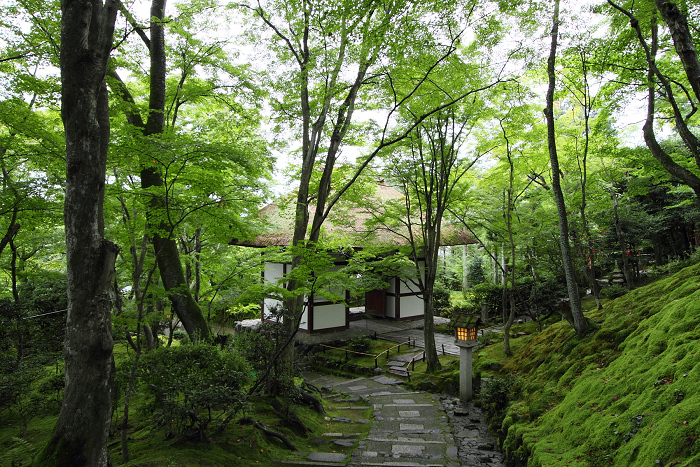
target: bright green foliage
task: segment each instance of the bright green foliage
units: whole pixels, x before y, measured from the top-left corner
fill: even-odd
[[[249,380],[250,371],[247,363],[239,354],[207,345],[196,345],[192,344],[158,349],[142,356],[140,369],[142,381],[153,398],[152,405],[155,411],[155,423],[165,429],[167,438],[176,437],[192,438],[201,441],[206,440],[211,431],[219,427],[228,416],[243,409],[245,400],[243,389]]]
[[[528,465],[658,465],[697,465],[700,460],[700,445],[696,444],[700,427],[697,416],[700,399],[695,389],[700,381],[700,355],[696,344],[700,335],[700,265],[694,265],[669,278],[635,290],[611,303],[601,312],[588,316],[602,321],[600,329],[591,336],[579,339],[573,336],[573,331],[560,324],[554,325],[535,337],[505,370],[518,371],[524,380],[523,397],[511,407],[501,428],[507,436],[503,447],[510,457],[529,458]]]

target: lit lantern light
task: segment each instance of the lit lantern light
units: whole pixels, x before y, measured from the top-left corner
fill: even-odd
[[[458,346],[460,343],[475,344],[477,338],[480,319],[478,315],[460,315],[455,320],[456,339]]]

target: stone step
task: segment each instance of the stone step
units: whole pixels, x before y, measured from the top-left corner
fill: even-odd
[[[330,410],[366,410],[372,408],[369,406],[338,406],[334,407],[329,407]]]
[[[275,463],[272,465],[282,465],[290,467],[345,467],[348,465],[346,463],[330,462],[306,461],[272,461]]]
[[[427,461],[424,463],[420,463],[413,460],[409,462],[404,461],[400,461],[394,460],[382,462],[369,462],[365,459],[362,459],[358,464],[352,461],[347,465],[352,467],[356,466],[369,467],[444,467],[447,465],[444,463],[436,463],[433,461]]]
[[[312,452],[307,456],[305,460],[288,460],[276,461],[277,465],[293,466],[291,467],[300,466],[332,467],[340,466],[339,467],[346,465],[347,458],[346,454],[336,453]]]

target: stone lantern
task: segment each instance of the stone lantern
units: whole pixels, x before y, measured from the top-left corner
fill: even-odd
[[[472,348],[477,345],[477,336],[480,320],[478,315],[460,315],[454,321],[456,336],[455,344],[460,347],[460,400],[465,403],[473,399],[472,380]]]

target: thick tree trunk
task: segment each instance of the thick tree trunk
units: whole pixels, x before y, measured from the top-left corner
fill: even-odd
[[[553,18],[553,26],[551,34],[551,42],[550,55],[548,61],[548,73],[549,83],[546,100],[547,104],[545,111],[547,122],[548,145],[553,179],[552,188],[554,195],[559,219],[560,237],[560,245],[564,270],[571,309],[571,324],[579,335],[585,335],[588,326],[582,311],[579,292],[574,269],[569,241],[569,233],[566,207],[560,181],[561,176],[556,146],[554,115],[554,97],[556,77],[555,70],[556,51],[558,39],[559,9],[559,0],[555,0],[555,8]]]
[[[176,243],[173,238],[163,238],[157,234],[152,237],[157,257],[157,261],[163,285],[168,292],[172,307],[191,339],[196,340],[202,339],[207,340],[212,336],[209,326],[199,306],[193,297],[185,278]]]
[[[112,299],[112,280],[118,247],[104,238],[103,204],[109,125],[107,93],[104,77],[112,41],[117,4],[109,0],[104,7],[101,0],[63,0],[61,45],[62,115],[66,138],[66,188],[64,217],[66,242],[68,310],[65,343],[65,363],[66,385],[60,414],[50,440],[37,457],[35,466],[111,466],[106,444],[110,426],[114,370],[110,307]]]

